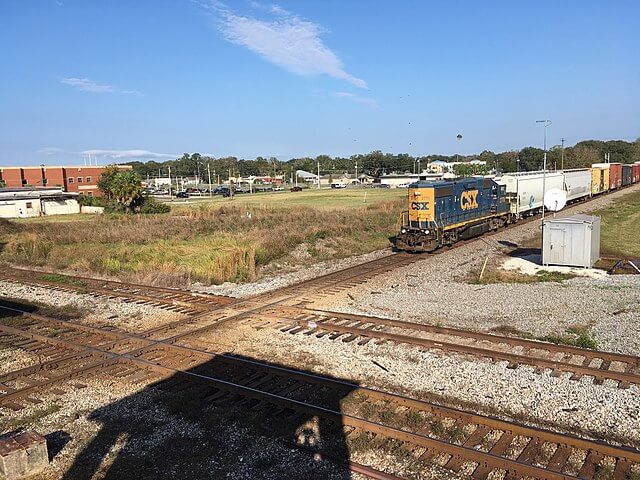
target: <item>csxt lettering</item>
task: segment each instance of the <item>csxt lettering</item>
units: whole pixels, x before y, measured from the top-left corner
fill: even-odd
[[[477,200],[478,190],[470,190],[462,193],[460,200],[461,209],[464,210],[476,209],[478,206]]]
[[[428,210],[428,202],[412,202],[411,207],[414,210]]]

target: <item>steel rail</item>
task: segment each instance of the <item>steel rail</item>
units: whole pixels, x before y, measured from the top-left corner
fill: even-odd
[[[328,319],[339,321],[343,319],[385,326],[390,326],[412,330],[486,341],[493,343],[503,343],[515,346],[524,346],[531,349],[545,350],[560,353],[569,353],[573,355],[626,363],[632,365],[640,365],[640,357],[627,354],[582,348],[570,345],[560,345],[552,343],[516,337],[499,335],[456,328],[416,323],[380,317],[328,311],[309,308],[297,308],[300,314],[310,314],[319,315]],[[287,307],[294,310],[298,307]]]
[[[640,384],[640,375],[635,373],[621,372],[574,364],[515,353],[503,352],[487,348],[466,345],[438,340],[434,340],[412,336],[392,333],[376,330],[332,324],[316,323],[316,326],[309,326],[309,320],[301,320],[273,315],[264,315],[258,319],[268,318],[294,324],[309,331],[319,333],[325,331],[390,341],[397,343],[461,354],[467,354],[477,357],[508,361],[512,364],[519,365],[531,365],[542,368],[547,368],[559,372],[567,372],[579,375],[590,376],[602,380],[611,379],[619,382],[624,386],[631,384]]]
[[[364,395],[377,401],[385,401],[398,405],[421,411],[428,411],[444,417],[462,420],[466,423],[479,425],[532,438],[540,438],[547,441],[589,451],[597,451],[601,454],[618,457],[623,453],[627,460],[640,464],[640,451],[626,447],[614,447],[604,442],[584,439],[573,435],[561,434],[535,427],[524,426],[516,423],[502,420],[496,417],[482,415],[411,398],[406,396],[365,387],[343,380],[331,379],[309,372],[304,372],[284,367],[265,364],[259,361],[241,358],[232,355],[160,342],[151,343],[147,346],[127,353],[115,354],[127,358],[134,356],[137,358],[151,347],[165,347],[169,350],[178,353],[196,354],[201,356],[203,363],[215,359],[234,365],[240,364],[266,372],[331,388],[343,388],[354,394]],[[56,325],[64,325],[70,328],[77,326],[80,330],[90,331],[101,330],[94,327],[89,327],[70,321],[36,315],[36,319]],[[104,354],[113,354],[98,347],[71,342],[74,347]],[[119,333],[117,335],[132,340],[140,340],[139,336]],[[11,333],[22,335],[33,335],[20,329],[10,329]],[[35,338],[46,342],[52,338],[36,334]],[[64,340],[54,339],[55,343],[67,344]],[[26,316],[35,316],[25,311]]]
[[[345,426],[349,426],[392,439],[450,455],[456,461],[477,463],[479,467],[504,470],[509,475],[516,477],[528,476],[548,480],[575,480],[581,477],[564,474],[496,455],[489,452],[480,451],[473,448],[453,444],[417,433],[410,432],[328,408],[297,400],[207,375],[159,364],[155,362],[125,354],[106,352],[94,347],[89,347],[79,344],[77,347],[99,352],[108,357],[110,364],[126,362],[176,378],[182,378],[213,386],[217,389],[262,401],[305,414],[321,417]],[[25,336],[55,343],[70,344],[68,342],[46,337],[5,326],[0,326],[4,330],[17,334],[22,332]],[[627,458],[631,452],[624,451],[617,453],[616,458]],[[5,399],[0,396],[0,401]]]

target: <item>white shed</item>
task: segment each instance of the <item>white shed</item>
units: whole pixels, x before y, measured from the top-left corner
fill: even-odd
[[[543,265],[575,266],[588,268],[592,267],[599,258],[600,250],[600,217],[577,214],[569,217],[549,220],[544,221],[543,230],[543,244],[542,261]]]

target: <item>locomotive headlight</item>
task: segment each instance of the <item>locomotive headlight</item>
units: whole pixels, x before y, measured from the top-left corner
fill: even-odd
[[[402,234],[404,234],[408,231],[404,228],[402,228],[401,231]]]
[[[431,232],[428,230],[429,229],[425,230],[425,234],[429,234]]]

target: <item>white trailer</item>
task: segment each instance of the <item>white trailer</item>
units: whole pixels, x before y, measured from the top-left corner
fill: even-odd
[[[543,201],[543,171],[536,171],[534,172],[526,172],[510,173],[503,175],[500,179],[499,183],[506,185],[507,198],[510,204],[510,212],[519,217],[533,214],[542,209]],[[562,190],[564,182],[564,175],[560,172],[547,172],[545,176],[545,191],[555,188]]]
[[[572,201],[591,196],[591,190],[592,176],[591,169],[576,169],[574,170],[566,170],[562,172],[564,176],[564,188],[563,188],[567,195],[567,201]]]

